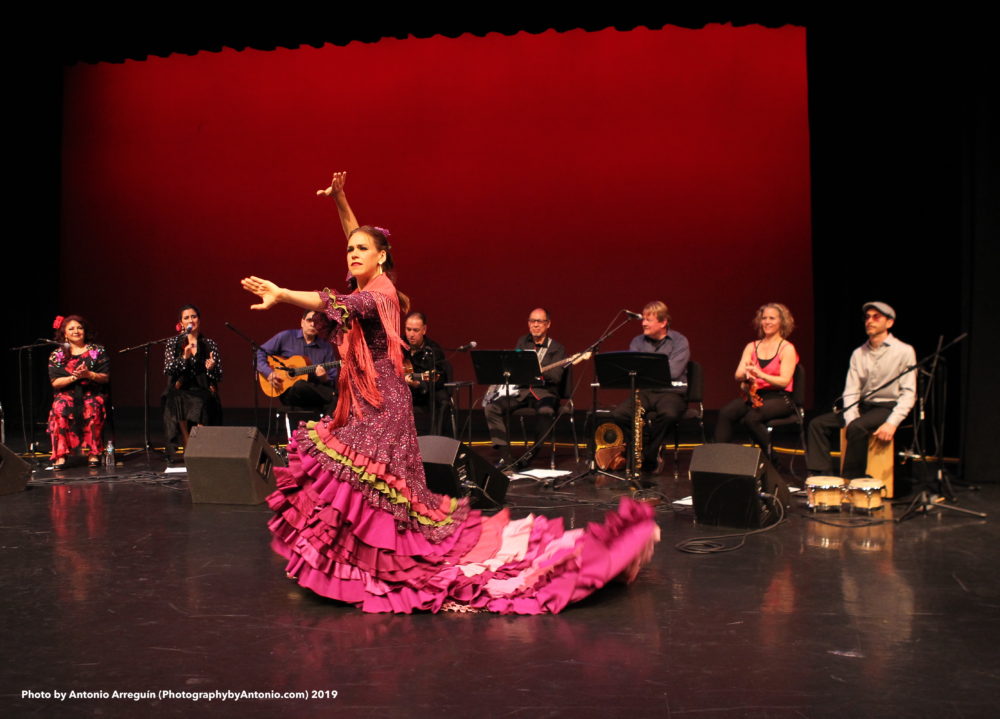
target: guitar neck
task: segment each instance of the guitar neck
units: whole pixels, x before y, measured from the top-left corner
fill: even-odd
[[[330,362],[302,367],[291,368],[287,371],[288,376],[292,377],[314,373],[318,367],[322,367],[325,369],[331,369],[340,366],[341,362],[339,361],[332,361]]]
[[[558,367],[570,364],[575,365],[590,358],[591,352],[587,352],[585,353],[577,353],[571,356],[545,366],[540,369],[540,373],[544,374],[545,372]]]

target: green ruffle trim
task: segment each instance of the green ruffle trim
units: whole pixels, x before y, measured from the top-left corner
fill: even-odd
[[[411,504],[409,499],[387,484],[383,479],[350,461],[347,457],[332,449],[323,442],[315,430],[316,421],[311,421],[307,423],[308,436],[316,448],[335,461],[349,469],[355,474],[358,480],[367,483],[395,504]],[[445,526],[453,523],[453,519],[450,515],[456,510],[458,503],[457,498],[450,498],[449,516],[443,520],[437,521],[418,513],[412,506],[408,507],[408,514],[419,523],[428,526]]]
[[[324,288],[324,292],[328,295],[329,300],[328,300],[330,308],[341,313],[341,321],[342,323],[346,322],[349,316],[349,311],[345,304],[336,301],[336,294],[328,288]]]

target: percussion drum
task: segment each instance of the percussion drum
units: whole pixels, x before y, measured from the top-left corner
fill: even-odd
[[[868,478],[851,480],[847,488],[848,499],[852,509],[869,513],[881,507],[883,503],[882,498],[886,496],[887,492],[885,484],[880,480]]]
[[[805,483],[808,507],[814,511],[820,510],[829,511],[840,511],[841,505],[844,500],[843,494],[844,486],[843,480],[839,477],[827,476],[816,476],[807,479]]]

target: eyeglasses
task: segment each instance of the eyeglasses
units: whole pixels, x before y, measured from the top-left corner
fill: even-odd
[[[546,319],[539,319],[529,318],[528,321],[529,324],[546,324],[550,321]]]

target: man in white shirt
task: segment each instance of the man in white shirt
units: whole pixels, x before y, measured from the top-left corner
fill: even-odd
[[[893,308],[884,302],[868,302],[863,307],[868,341],[853,352],[843,394],[843,403],[848,409],[842,413],[830,413],[817,417],[810,423],[807,457],[807,466],[811,475],[836,475],[830,454],[830,437],[845,425],[847,445],[842,475],[847,479],[862,477],[866,474],[868,440],[871,435],[884,442],[891,441],[899,425],[912,409],[915,401],[916,377],[913,371],[908,372],[886,386],[881,386],[917,362],[913,347],[894,337],[889,331],[894,325],[896,314]]]

